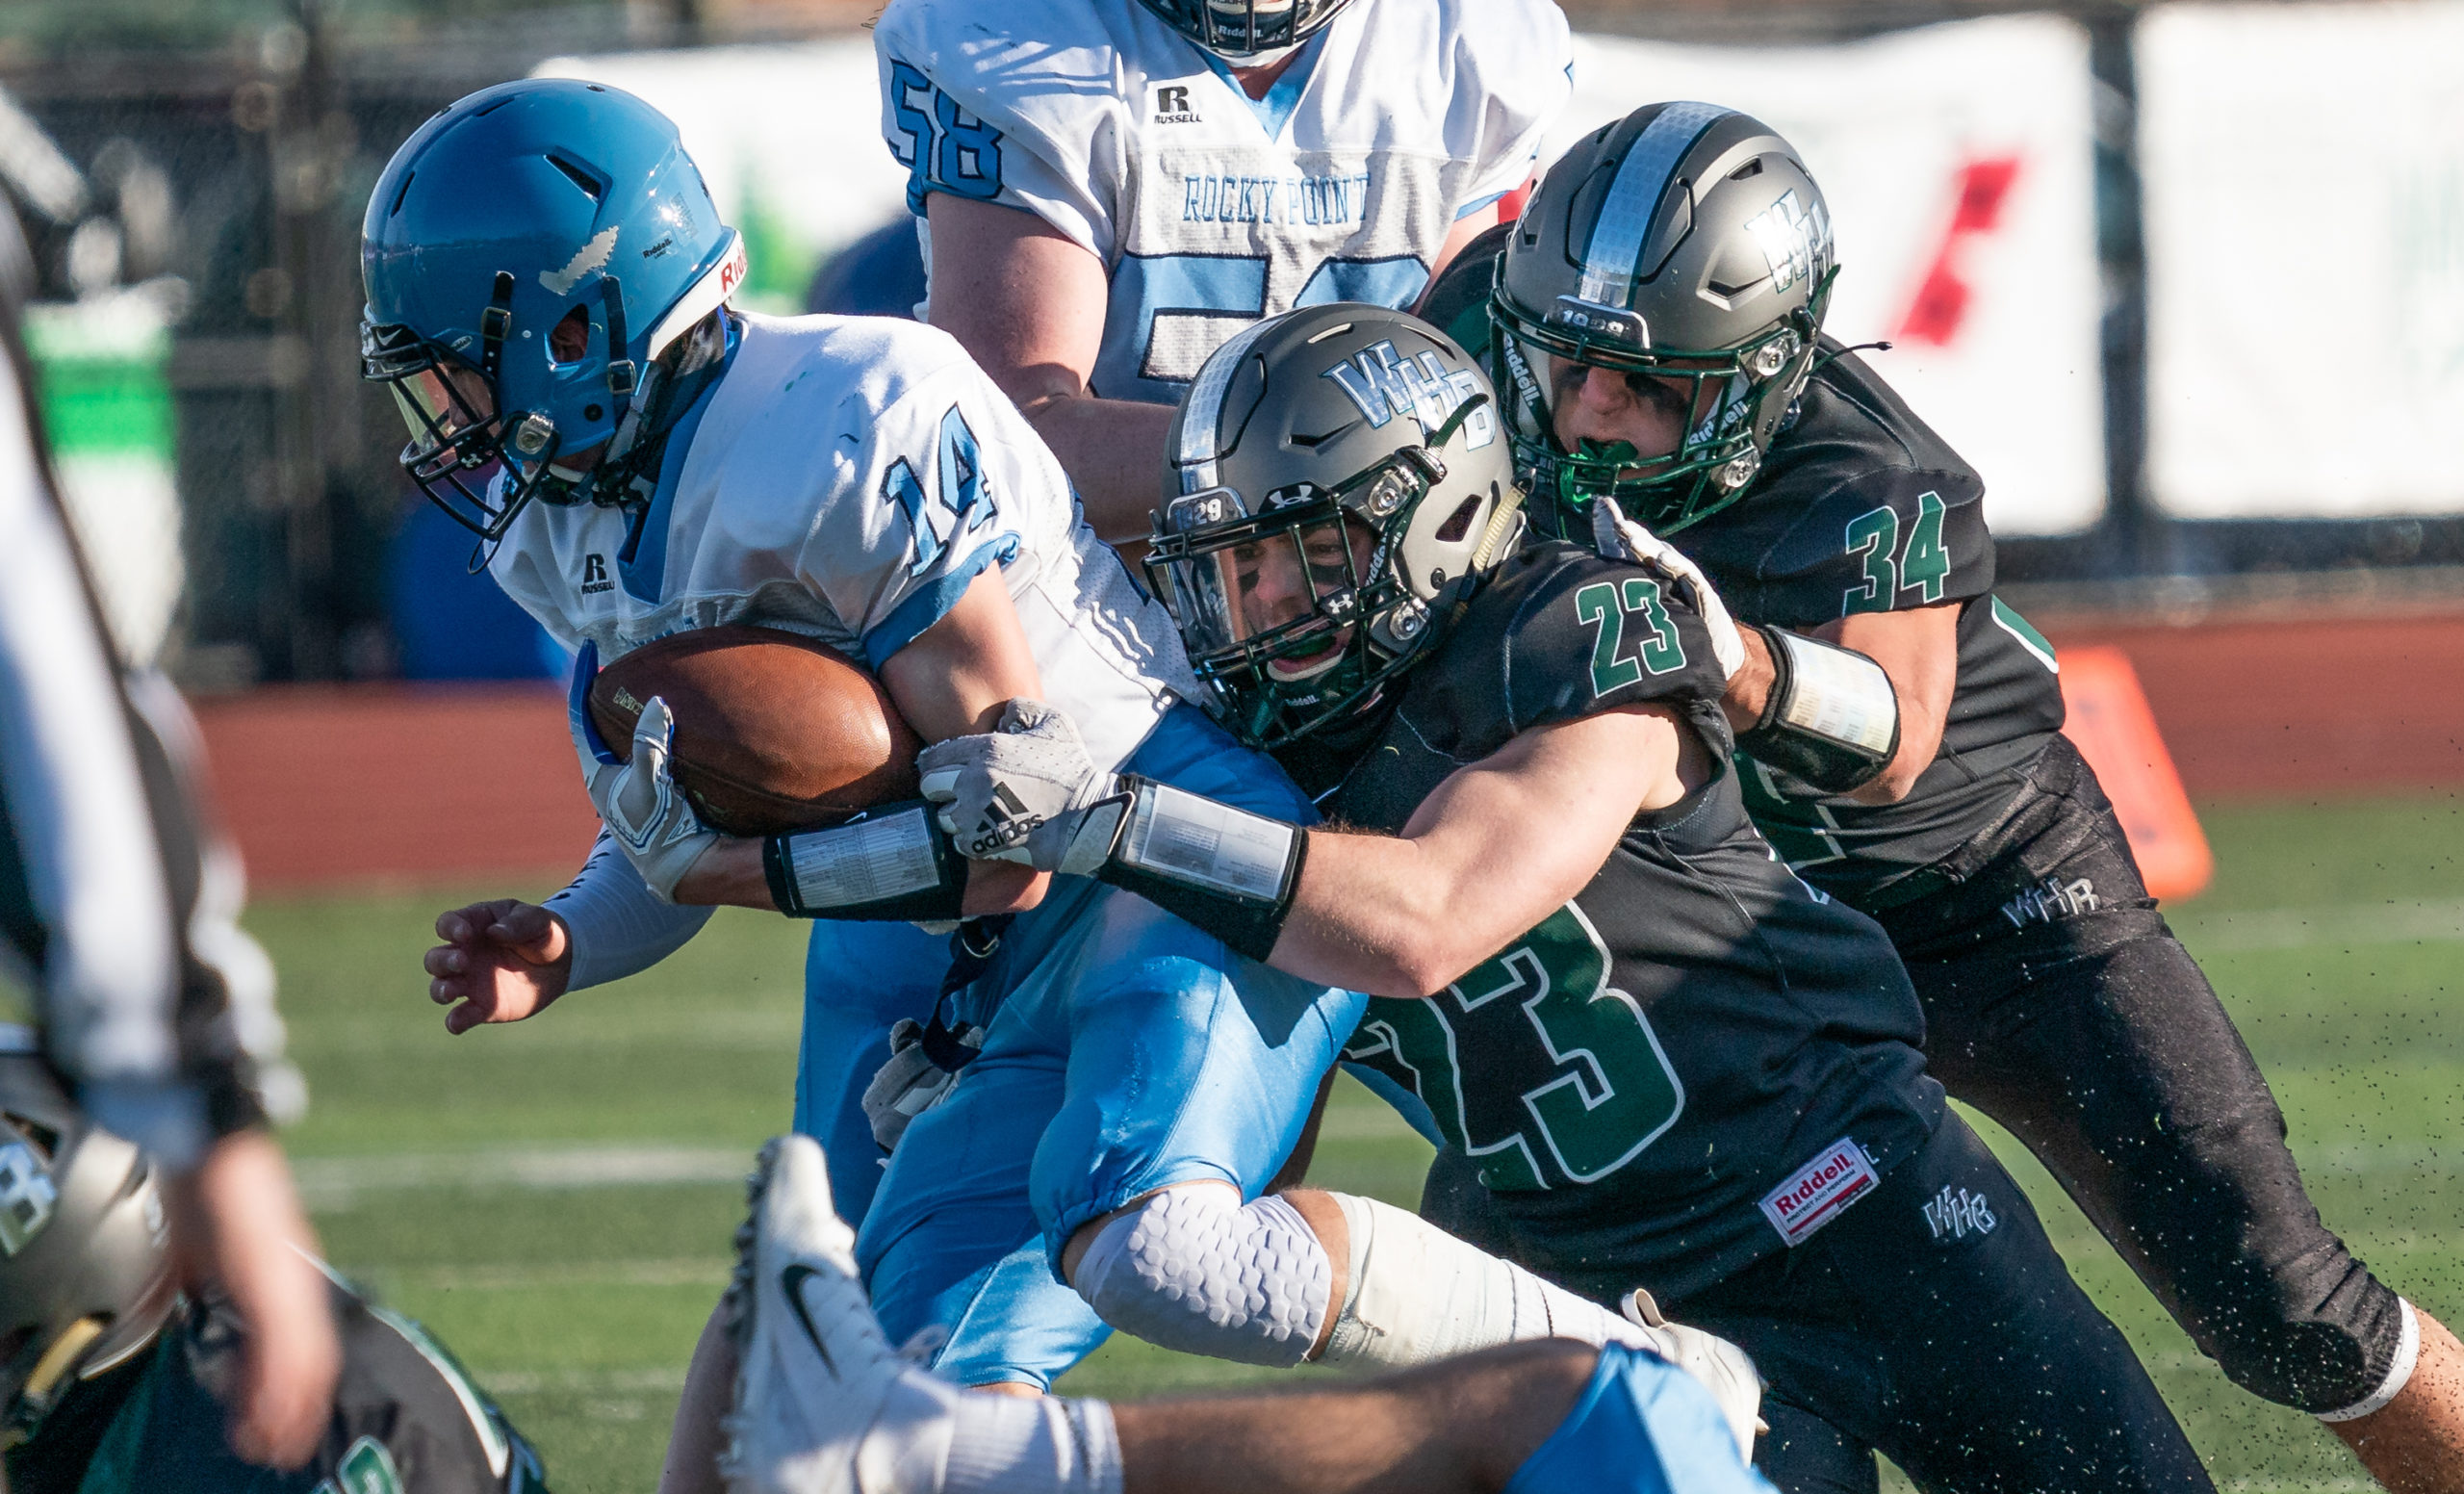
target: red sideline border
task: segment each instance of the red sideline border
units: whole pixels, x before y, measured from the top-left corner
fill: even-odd
[[[375,881],[432,882],[515,875],[527,884],[577,866],[596,829],[566,736],[561,691],[550,686],[365,686],[272,688],[198,702],[221,808],[259,888],[295,891]],[[2464,613],[2432,616],[2248,618],[2181,628],[2057,617],[2037,619],[2058,647],[2097,643],[2123,649],[2133,663],[2187,789],[2194,798],[2332,797],[2464,786]]]

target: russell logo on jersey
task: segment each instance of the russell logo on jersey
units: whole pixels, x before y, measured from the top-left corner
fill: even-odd
[[[1188,86],[1158,86],[1155,91],[1155,111],[1152,122],[1159,124],[1192,124],[1203,122],[1202,116],[1191,109]]]

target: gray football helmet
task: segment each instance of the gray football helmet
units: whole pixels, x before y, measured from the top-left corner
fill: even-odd
[[[1690,101],[1649,105],[1577,143],[1545,176],[1507,241],[1492,296],[1494,376],[1512,396],[1508,428],[1534,491],[1577,511],[1598,497],[1613,497],[1632,517],[1662,534],[1684,528],[1743,495],[1811,370],[1835,269],[1828,205],[1794,149],[1771,128],[1736,111]],[[1630,443],[1581,441],[1571,450],[1557,436],[1553,404],[1567,362],[1622,373],[1638,395],[1668,404],[1683,432],[1675,451],[1639,454]]]
[[[1521,524],[1509,444],[1501,432],[1492,393],[1475,359],[1432,325],[1382,306],[1338,303],[1302,308],[1256,324],[1225,344],[1199,369],[1168,434],[1164,496],[1146,566],[1150,581],[1172,608],[1197,674],[1213,688],[1218,713],[1245,742],[1273,748],[1369,712],[1427,637],[1437,611],[1504,550]]]
[[[1300,44],[1324,28],[1350,0],[1140,0],[1145,8],[1194,43],[1235,64],[1255,64]]]
[[[150,1161],[130,1143],[91,1125],[46,1065],[32,1055],[0,1055],[0,1445],[13,1446],[29,1438],[70,1385],[108,1371],[149,1345],[178,1300],[167,1251],[164,1205]]]

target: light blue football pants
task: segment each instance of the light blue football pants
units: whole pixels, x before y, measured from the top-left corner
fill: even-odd
[[[926,1020],[948,962],[947,941],[906,926],[816,922],[808,954],[796,1128],[824,1143],[841,1214],[860,1222],[858,1259],[889,1340],[941,1339],[934,1368],[958,1383],[1049,1382],[1101,1342],[1108,1330],[1058,1275],[1060,1252],[1078,1227],[1167,1184],[1217,1178],[1255,1198],[1296,1144],[1321,1081],[1361,1015],[1364,997],[1301,981],[1245,959],[1142,898],[1083,878],[1059,878],[1042,906],[1016,918],[968,1002],[987,1028],[985,1045],[943,1102],[911,1124],[886,1171],[858,1100],[886,1052],[886,1029],[902,1016]],[[1315,811],[1281,771],[1185,706],[1168,714],[1124,769],[1281,819],[1309,822]]]

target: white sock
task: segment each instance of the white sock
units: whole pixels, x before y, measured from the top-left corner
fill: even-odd
[[[2407,1300],[2399,1298],[2402,1320],[2399,1348],[2388,1373],[2377,1389],[2361,1401],[2341,1409],[2317,1414],[2319,1421],[2331,1424],[2355,1420],[2382,1409],[2405,1388],[2417,1365],[2420,1346],[2420,1331],[2416,1309]]]
[[[1322,1358],[1325,1363],[1398,1369],[1517,1340],[1570,1337],[1598,1347],[1613,1343],[1654,1348],[1649,1336],[1617,1315],[1450,1235],[1415,1216],[1373,1199],[1334,1194],[1348,1223],[1348,1295]]]
[[[1108,1404],[1097,1401],[1041,1397],[1031,1400],[1006,1395],[968,1392],[955,1397],[952,1431],[940,1494],[1120,1494],[1123,1475],[1117,1434]]]

